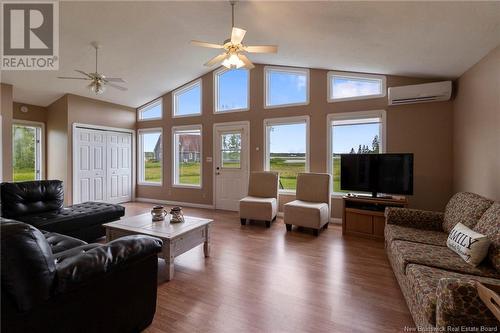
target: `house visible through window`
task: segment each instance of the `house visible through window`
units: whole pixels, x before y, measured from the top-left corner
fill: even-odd
[[[230,70],[224,68],[215,72],[214,73],[215,96],[216,100],[215,103],[216,107],[215,112],[240,111],[248,110],[249,106],[249,71],[243,68]]]
[[[375,111],[368,113],[352,113],[352,115],[336,115],[334,114],[329,116],[330,131],[330,148],[329,159],[330,171],[333,176],[333,192],[341,192],[340,185],[340,154],[377,154],[384,151],[384,111]]]
[[[148,129],[146,130],[139,130],[139,156],[140,160],[139,171],[139,184],[146,184],[157,185],[162,183],[162,160],[163,156],[162,143],[162,133],[161,129]]]
[[[172,93],[173,107],[173,117],[180,117],[200,115],[201,113],[201,98],[202,94],[201,89],[202,81],[199,79],[177,90]]]
[[[201,187],[201,172],[202,150],[202,143],[201,126],[197,125],[193,126],[173,127],[173,184],[178,186]]]
[[[151,120],[162,119],[162,99],[160,98],[138,109],[138,116],[139,120]]]
[[[328,74],[328,100],[331,102],[362,99],[382,97],[386,95],[386,83],[385,76],[379,75],[360,74],[354,73],[330,72]]]
[[[13,164],[13,181],[19,181],[42,180],[42,125],[33,124],[14,124],[12,128],[12,142]]]
[[[265,107],[276,107],[308,104],[309,100],[309,70],[300,68],[272,67],[265,67]]]
[[[279,186],[281,190],[295,191],[298,173],[308,171],[308,117],[298,117],[296,118],[270,119],[265,121],[266,136],[265,151],[265,170],[276,171],[280,174],[280,182]]]

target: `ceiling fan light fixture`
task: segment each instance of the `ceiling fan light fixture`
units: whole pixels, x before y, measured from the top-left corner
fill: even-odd
[[[96,82],[89,85],[90,90],[97,95],[103,94],[106,90],[106,86],[100,83]]]
[[[238,69],[245,66],[244,62],[239,58],[238,54],[234,53],[229,56],[229,57],[225,59],[222,63],[223,66],[229,69]]]

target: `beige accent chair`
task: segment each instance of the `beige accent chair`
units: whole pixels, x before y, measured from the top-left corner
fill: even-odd
[[[318,236],[320,229],[327,228],[330,218],[330,175],[325,173],[300,173],[297,177],[296,200],[289,202],[284,205],[284,222],[288,231],[292,231],[292,225],[312,228],[314,231],[314,235]]]
[[[279,176],[277,172],[252,172],[250,176],[249,185],[248,196],[240,200],[240,215],[241,225],[245,225],[247,220],[247,219],[265,221],[267,229],[271,226],[271,222],[275,220],[277,215],[278,184]]]

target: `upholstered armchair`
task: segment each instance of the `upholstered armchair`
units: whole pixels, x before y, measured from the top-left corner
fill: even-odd
[[[240,200],[240,215],[241,225],[245,225],[247,220],[254,220],[265,221],[267,229],[271,226],[271,222],[275,220],[277,215],[278,183],[279,177],[277,172],[252,172],[250,176],[249,183],[248,196],[247,196]]]
[[[292,230],[292,225],[300,226],[314,229],[314,235],[318,236],[320,229],[328,227],[330,216],[330,175],[325,173],[300,173],[297,177],[296,200],[295,200],[284,205],[284,221],[288,232]]]

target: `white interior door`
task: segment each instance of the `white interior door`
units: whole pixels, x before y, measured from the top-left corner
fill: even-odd
[[[247,192],[249,173],[249,162],[248,158],[249,148],[249,127],[248,123],[240,123],[236,124],[214,124],[214,154],[215,188],[215,203],[216,209],[238,211],[239,207],[239,200],[245,196]]]
[[[131,164],[132,135],[130,133],[108,132],[107,137],[107,202],[114,203],[126,202],[131,200],[131,177],[132,173]]]

